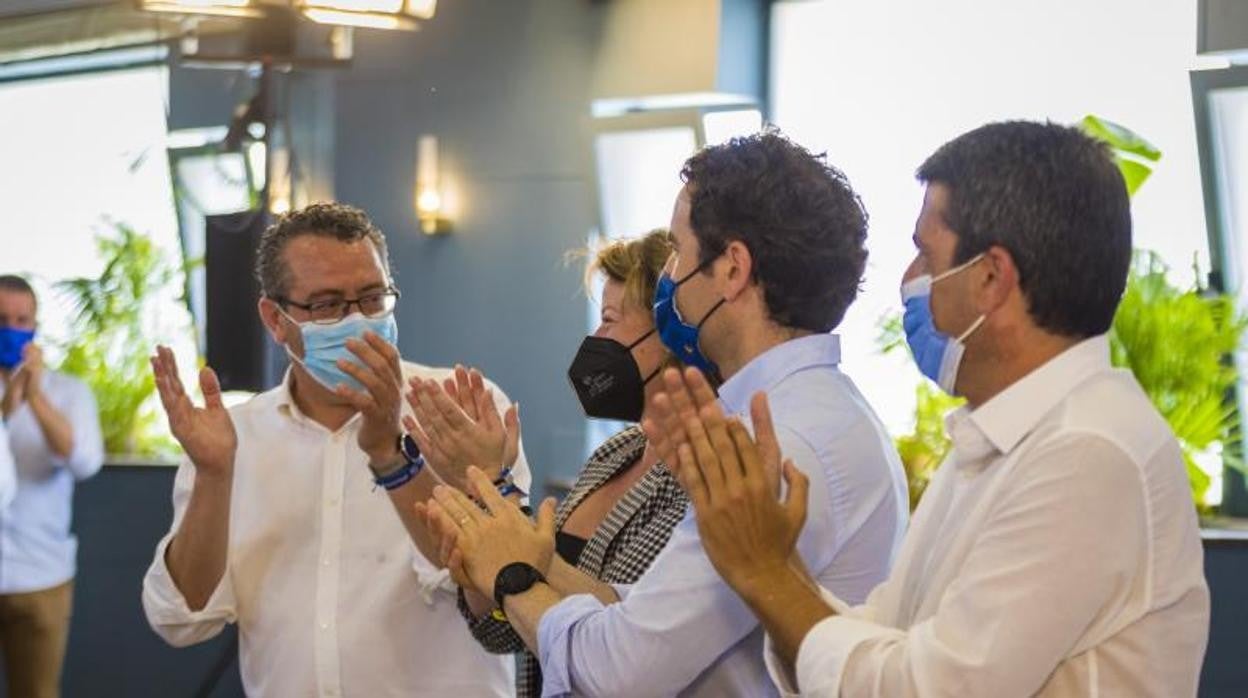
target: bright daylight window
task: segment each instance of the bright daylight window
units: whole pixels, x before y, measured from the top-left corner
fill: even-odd
[[[870,215],[870,257],[864,289],[842,326],[844,365],[895,435],[910,429],[919,377],[904,351],[881,356],[877,346],[878,319],[899,309],[899,279],[914,253],[910,239],[923,192],[913,175],[920,162],[944,141],[985,122],[1015,118],[1044,119],[1073,124],[1089,113],[1117,122],[1144,136],[1164,153],[1153,174],[1133,200],[1135,246],[1159,252],[1177,284],[1191,285],[1194,258],[1207,273],[1209,262],[1188,70],[1215,64],[1195,56],[1196,2],[1184,1],[1099,0],[1095,3],[956,0],[938,3],[900,0],[893,2],[781,2],[774,6],[771,73],[773,120],[794,139],[815,150],[826,150],[831,162],[843,169],[863,198]]]
[[[148,336],[172,344],[185,365],[197,356],[188,310],[179,297],[183,293],[182,260],[166,144],[167,69],[159,66],[14,81],[0,84],[0,110],[6,128],[0,130],[0,149],[8,166],[0,169],[0,208],[3,212],[4,261],[0,273],[28,273],[41,299],[39,340],[48,348],[48,364],[55,367],[65,355],[65,343],[72,341],[70,320],[74,306],[67,294],[52,285],[70,277],[98,277],[105,265],[96,243],[97,235],[116,238],[123,226],[151,239],[152,245],[175,271],[168,285],[146,289],[153,296],[142,319]],[[164,418],[156,418],[157,430],[164,429]]]
[[[636,238],[654,229],[669,227],[674,202],[683,185],[679,173],[686,159],[696,151],[700,141],[710,145],[719,144],[733,137],[756,132],[761,124],[761,114],[755,109],[707,111],[700,115],[701,140],[698,136],[698,112],[670,115],[661,126],[612,129],[606,128],[596,136],[595,145],[601,228],[589,236],[589,248],[595,248],[603,239]],[[625,424],[621,422],[590,419],[586,432],[586,456]],[[601,279],[597,279],[590,291],[588,332],[593,332],[600,323]]]

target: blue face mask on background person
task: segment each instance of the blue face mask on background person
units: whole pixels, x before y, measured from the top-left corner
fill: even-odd
[[[715,380],[720,378],[717,366],[701,352],[699,344],[699,330],[709,318],[726,300],[722,298],[708,311],[696,325],[690,325],[681,318],[675,302],[675,294],[677,289],[707,265],[702,264],[679,281],[674,281],[667,271],[662,272],[657,282],[653,306],[655,326],[663,345],[686,365],[698,368],[705,375]]]
[[[983,258],[981,253],[963,264],[948,270],[934,277],[926,274],[915,278],[903,285],[901,291],[904,308],[903,325],[909,347],[921,373],[938,384],[940,388],[950,395],[954,395],[958,370],[965,351],[964,341],[985,322],[986,315],[981,315],[963,332],[956,338],[949,337],[935,327],[930,304],[931,288],[935,283],[955,275],[968,268]]]
[[[332,393],[338,384],[344,384],[357,391],[366,391],[365,386],[337,366],[337,359],[344,359],[360,365],[360,360],[346,346],[346,340],[352,338],[362,340],[365,332],[372,331],[390,344],[397,344],[397,324],[392,313],[376,318],[370,318],[360,313],[353,313],[333,324],[321,324],[309,321],[297,322],[283,311],[287,318],[299,325],[304,349],[304,358],[296,357],[287,344],[285,348],[291,360],[301,365],[314,379]]]
[[[36,331],[10,327],[0,327],[0,369],[8,371],[12,369],[21,363],[24,348],[33,341]]]

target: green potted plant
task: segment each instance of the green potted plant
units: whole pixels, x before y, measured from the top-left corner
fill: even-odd
[[[159,414],[152,399],[156,390],[148,359],[155,343],[149,319],[160,315],[158,304],[171,284],[180,283],[192,263],[175,266],[167,261],[152,240],[125,224],[114,223],[110,232],[96,236],[96,246],[105,266],[97,277],[70,278],[55,283],[53,289],[68,299],[74,310],[68,339],[61,346],[65,356],[58,369],[86,381],[97,399],[106,452],[115,455],[147,457],[175,454],[177,445],[160,428]]]

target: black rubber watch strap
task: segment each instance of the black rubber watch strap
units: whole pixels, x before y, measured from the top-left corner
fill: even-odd
[[[502,608],[506,596],[524,593],[540,582],[545,582],[545,577],[533,566],[524,562],[514,562],[502,567],[496,576],[493,593],[494,599],[498,607]]]

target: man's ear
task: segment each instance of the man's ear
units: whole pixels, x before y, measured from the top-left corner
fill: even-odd
[[[727,279],[722,291],[723,297],[730,302],[734,300],[752,284],[753,258],[749,249],[741,240],[733,240],[726,246],[725,251],[721,258],[727,263]]]
[[[288,326],[276,302],[269,298],[262,296],[257,303],[257,310],[261,320],[274,341],[280,345],[287,344],[289,339]]]
[[[1013,291],[1019,284],[1019,272],[1010,252],[1003,247],[994,245],[985,251],[983,260],[978,266],[982,267],[977,276],[976,302],[978,312],[988,314],[1004,305],[1010,297]]]

